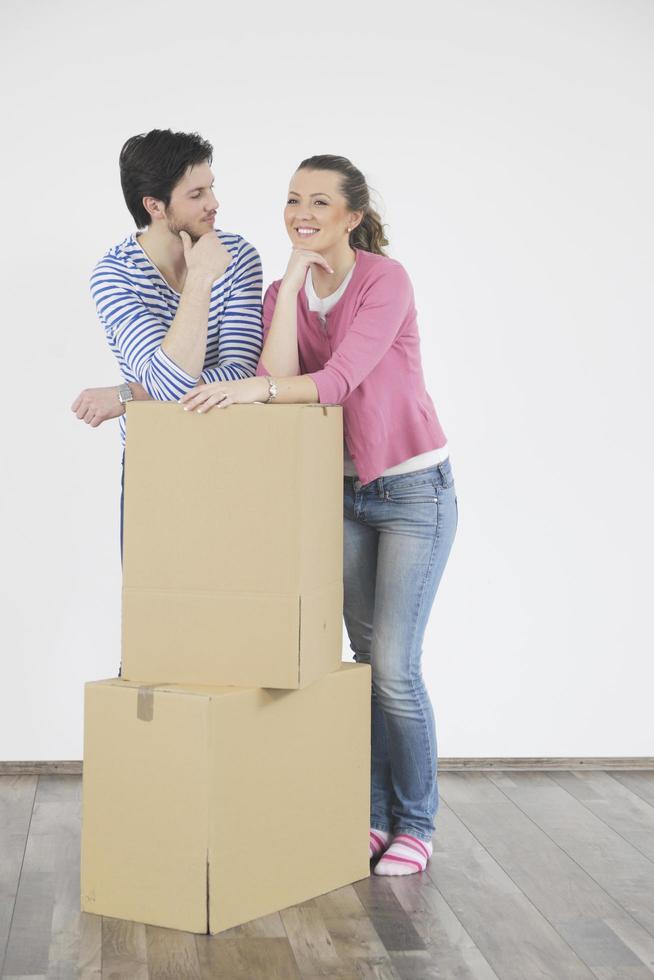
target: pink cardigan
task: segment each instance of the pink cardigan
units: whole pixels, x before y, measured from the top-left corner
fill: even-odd
[[[297,327],[300,371],[315,380],[321,404],[340,404],[343,408],[344,437],[362,484],[375,480],[384,470],[419,454],[442,447],[447,441],[424,381],[420,356],[420,345],[412,284],[403,266],[392,258],[356,249],[356,259],[351,279],[344,293],[327,316],[327,326],[323,328],[318,314],[309,310],[304,287],[298,292]],[[264,343],[270,327],[281,280],[276,280],[267,288],[263,304]],[[270,374],[260,359],[257,370],[257,376]]]

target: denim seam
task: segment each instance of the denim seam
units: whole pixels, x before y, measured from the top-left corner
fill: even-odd
[[[396,798],[394,787],[390,755],[387,761],[388,771],[390,778],[391,792],[390,809],[386,810],[386,814],[380,821],[373,821],[372,816],[372,808],[371,811],[371,825],[380,830],[384,830],[391,833],[393,826],[393,815],[392,810],[393,806],[393,802]],[[376,698],[373,685],[371,696],[371,700]],[[372,758],[371,760],[371,797],[372,795]],[[379,709],[380,713],[384,714],[380,704]],[[386,739],[388,743],[388,734],[386,731]],[[386,720],[382,719],[384,726]]]
[[[386,491],[386,495],[383,499],[386,503],[403,505],[422,504],[426,504],[435,503],[438,499],[438,493],[436,487],[432,484],[417,485],[422,492],[424,486],[431,486],[433,492],[433,496],[415,496],[406,493],[405,487],[399,490],[394,492],[399,495],[394,496],[392,491]]]
[[[420,594],[415,611],[413,632],[411,640],[411,650],[414,649],[417,630],[418,615],[423,604],[426,585],[433,567],[437,544],[439,540],[442,523],[441,510],[438,506],[437,519],[427,571],[424,577]],[[414,698],[419,705],[423,723],[423,734],[426,744],[426,754],[429,760],[430,770],[433,778],[437,778],[435,761],[432,757],[427,730],[427,721],[422,700],[418,697],[414,677],[410,675],[410,681]],[[437,794],[437,809],[438,807],[438,792]]]
[[[352,517],[349,517],[344,511],[344,519],[351,520],[356,523],[367,526],[367,523],[365,519],[364,508],[365,501],[361,498],[361,512],[357,514],[357,501],[356,492],[352,489]]]

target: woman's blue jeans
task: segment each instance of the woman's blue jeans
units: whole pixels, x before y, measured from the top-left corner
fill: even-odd
[[[431,842],[439,800],[437,784],[437,741],[432,706],[421,673],[422,641],[435,595],[449,555],[458,524],[458,503],[449,459],[425,469],[377,479],[363,485],[356,478],[344,477],[344,620],[356,662],[370,663],[372,676],[371,729],[371,827],[395,833],[409,833],[422,840]]]

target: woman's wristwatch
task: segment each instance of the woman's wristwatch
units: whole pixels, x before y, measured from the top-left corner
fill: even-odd
[[[268,397],[264,403],[270,403],[275,399],[278,394],[278,387],[274,380],[269,376],[267,377],[268,383],[269,393]]]

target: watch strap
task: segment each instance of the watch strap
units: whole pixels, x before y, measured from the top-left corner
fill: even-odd
[[[118,387],[118,398],[122,405],[129,401],[133,400],[134,396],[132,391],[128,384],[125,382]]]

